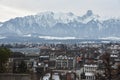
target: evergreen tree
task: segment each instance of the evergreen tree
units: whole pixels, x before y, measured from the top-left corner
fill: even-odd
[[[6,71],[6,67],[5,69],[6,66],[5,65],[8,60],[10,56],[11,52],[8,48],[0,47],[0,73],[2,73]]]

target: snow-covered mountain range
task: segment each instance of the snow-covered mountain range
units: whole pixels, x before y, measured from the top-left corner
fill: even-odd
[[[11,19],[7,21],[0,23],[0,39],[2,39],[12,37],[20,37],[37,38],[54,39],[90,39],[101,39],[114,38],[120,39],[120,19],[114,19],[100,20],[98,15],[96,15],[90,10],[88,10],[85,15],[79,16],[75,15],[72,13],[71,12],[67,13],[61,13],[47,12],[39,13],[39,14],[22,17],[17,17],[13,19]]]

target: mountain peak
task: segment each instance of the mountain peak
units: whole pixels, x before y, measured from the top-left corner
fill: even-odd
[[[36,15],[53,15],[55,13],[51,11],[47,11],[45,12],[41,12]]]
[[[70,12],[66,13],[62,12],[57,12],[48,11],[44,12],[41,12],[35,15],[59,15],[60,16],[65,15],[70,16],[74,16],[74,13]]]
[[[86,14],[88,16],[92,16],[93,14],[92,10],[88,10]]]
[[[92,10],[88,10],[85,15],[81,16],[77,16],[70,12],[68,13],[59,12],[55,13],[50,11],[40,13],[36,15],[34,15],[23,17],[18,17],[14,19],[1,23],[0,24],[0,37],[2,36],[9,37],[13,36],[22,37],[20,36],[24,37],[39,38],[39,36],[46,36],[44,37],[54,36],[51,38],[56,39],[56,35],[58,37],[73,37],[80,38],[91,39],[95,39],[104,37],[108,37],[112,36],[116,37],[120,37],[120,30],[119,32],[120,21],[116,19],[111,19],[100,22],[99,17],[97,15],[93,14]],[[106,32],[107,30],[107,34]],[[2,37],[1,39],[3,39]]]

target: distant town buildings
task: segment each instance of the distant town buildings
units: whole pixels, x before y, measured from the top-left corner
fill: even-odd
[[[11,72],[17,73],[19,65],[22,62],[20,61],[24,61],[26,65],[27,68],[26,68],[28,72],[39,73],[41,76],[40,80],[49,80],[50,78],[56,80],[95,80],[104,78],[104,77],[109,74],[106,74],[107,69],[106,64],[108,64],[109,64],[111,72],[113,72],[113,70],[116,75],[119,75],[120,77],[118,70],[118,65],[120,65],[120,44],[111,44],[113,43],[106,44],[100,43],[102,44],[94,43],[86,43],[82,44],[49,44],[29,45],[27,44],[26,46],[31,48],[32,47],[39,49],[39,54],[38,51],[34,53],[34,50],[32,53],[18,52],[13,51],[13,53],[9,59],[8,65],[8,69],[10,73]],[[107,58],[109,58],[109,61],[107,61],[111,63],[106,63],[104,55],[106,53],[110,54],[109,55]],[[114,74],[110,74],[113,76]],[[115,77],[110,77],[112,78],[116,77],[114,76]],[[22,49],[21,47],[20,49]],[[103,58],[104,56],[104,60]],[[56,78],[58,79],[55,79]]]

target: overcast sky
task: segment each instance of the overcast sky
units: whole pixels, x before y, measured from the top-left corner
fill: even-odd
[[[82,15],[86,13],[87,10],[94,10],[92,11],[96,14],[98,14],[102,17],[120,17],[120,0],[0,0],[0,21],[2,22],[14,17],[21,16],[30,15],[46,11],[61,12],[73,12],[74,14],[82,16]]]

